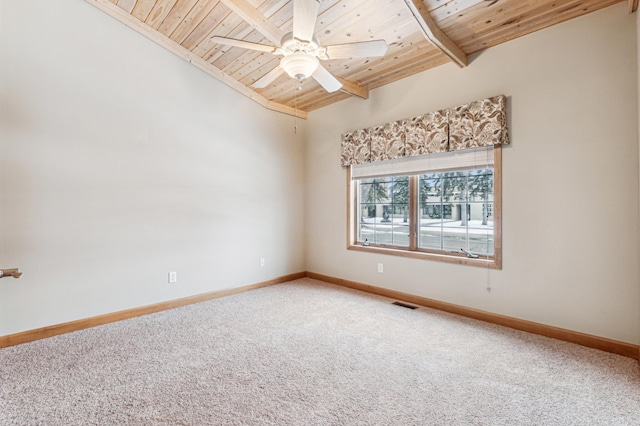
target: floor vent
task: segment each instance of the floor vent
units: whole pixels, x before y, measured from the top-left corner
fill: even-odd
[[[396,301],[391,303],[394,305],[395,305],[406,308],[411,309],[413,310],[418,308],[419,307],[415,306],[403,303],[403,302]]]

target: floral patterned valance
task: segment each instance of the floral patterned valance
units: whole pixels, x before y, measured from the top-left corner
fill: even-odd
[[[342,166],[387,160],[401,157],[457,150],[492,145],[509,143],[506,121],[506,97],[502,95],[459,106],[377,126],[345,133],[342,136],[342,149],[341,162]]]

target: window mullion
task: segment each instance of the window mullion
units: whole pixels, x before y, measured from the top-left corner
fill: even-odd
[[[465,203],[463,207],[464,211],[465,218],[464,223],[466,223],[465,236],[465,250],[470,251],[470,235],[469,230],[471,217],[470,219],[470,214],[471,206],[469,194],[469,171],[466,172],[464,193],[465,195]]]
[[[414,175],[409,177],[409,210],[410,214],[409,219],[410,224],[409,249],[413,251],[417,250],[417,235],[419,231],[418,214],[418,184],[419,176]]]

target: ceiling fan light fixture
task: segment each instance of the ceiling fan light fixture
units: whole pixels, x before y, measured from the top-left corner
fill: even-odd
[[[285,70],[288,75],[301,81],[313,74],[319,66],[319,60],[315,57],[303,52],[296,52],[282,58],[280,64],[281,68]]]

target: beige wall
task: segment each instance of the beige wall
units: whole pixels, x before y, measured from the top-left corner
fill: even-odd
[[[0,83],[0,267],[22,267],[23,278],[0,280],[0,336],[11,333],[199,293],[254,283],[304,270],[303,229],[303,129],[294,135],[292,117],[268,111],[84,2],[75,0],[40,1],[2,0],[3,18],[0,36],[0,63],[5,66]],[[167,272],[178,271],[178,284],[167,284]],[[259,267],[259,257],[266,257],[266,267]]]
[[[372,91],[369,101],[353,99],[310,113],[306,146],[305,238],[307,270],[479,309],[633,343],[640,343],[640,296],[638,232],[639,202],[636,18],[627,14],[624,3],[487,50],[473,57],[467,69],[446,65]],[[341,132],[400,119],[498,94],[508,95],[509,123],[512,145],[503,150],[503,248],[503,269],[499,271],[346,250],[346,171],[339,166]],[[384,273],[377,273],[376,264],[384,263]]]

